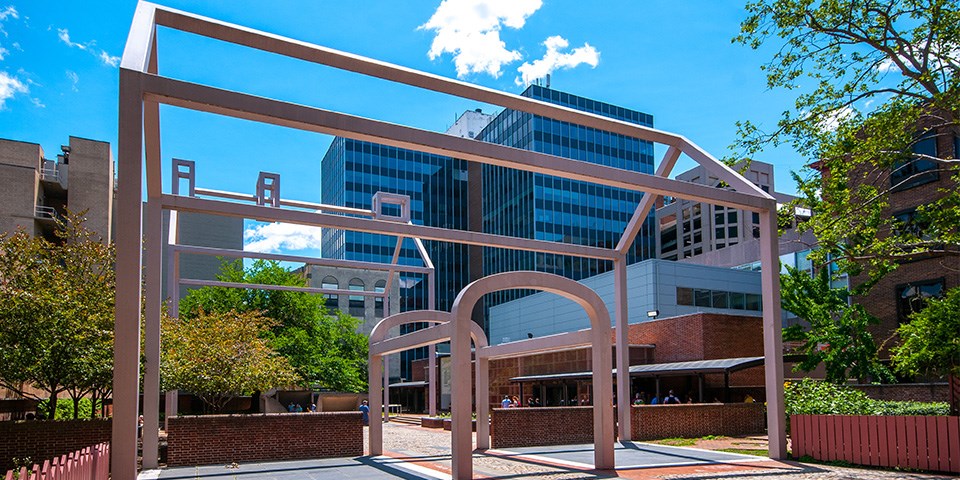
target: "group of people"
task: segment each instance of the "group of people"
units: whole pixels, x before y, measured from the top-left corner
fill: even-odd
[[[515,395],[513,396],[505,395],[501,403],[501,408],[516,408],[523,407],[524,405],[519,397]],[[589,395],[582,395],[579,400],[575,397],[569,401],[569,403],[561,399],[559,402],[559,406],[578,406],[590,406]],[[526,407],[542,407],[544,406],[539,397],[531,397],[526,400]]]
[[[305,411],[301,404],[295,403],[291,401],[287,408],[288,412],[295,413],[301,413]],[[309,412],[317,412],[317,407],[315,403],[312,403],[308,409]]]
[[[663,405],[680,404],[685,403],[690,404],[694,403],[692,393],[688,393],[686,397],[686,401],[681,401],[681,399],[675,395],[674,390],[669,390],[668,394],[660,399],[655,395],[648,399],[646,394],[643,392],[636,393],[633,400],[633,405],[646,405],[644,404],[655,405],[661,404]]]

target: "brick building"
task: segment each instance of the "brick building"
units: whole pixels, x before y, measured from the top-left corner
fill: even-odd
[[[649,397],[655,394],[658,382],[661,398],[671,389],[680,397],[692,396],[694,402],[718,400],[740,403],[748,394],[759,402],[764,399],[762,358],[763,352],[761,317],[701,312],[629,325],[630,367],[645,366],[645,368],[631,368],[632,395],[643,392]],[[503,395],[522,396],[524,406],[530,397],[538,397],[544,406],[560,406],[577,405],[592,395],[590,348],[579,348],[491,361],[489,403],[498,408]],[[408,411],[422,410],[426,393],[427,359],[414,362],[412,383],[409,387],[391,388],[391,398],[399,399]],[[444,388],[444,361],[438,362],[440,385],[436,392],[441,396],[449,389]],[[729,368],[712,368],[705,360],[728,360]],[[800,375],[792,371],[793,363],[784,362],[785,378],[795,378]],[[703,384],[702,395],[700,389],[701,377]],[[437,405],[444,406],[441,398]]]
[[[960,287],[960,257],[948,254],[927,254],[914,260],[901,262],[898,268],[878,282],[865,296],[855,298],[856,302],[862,304],[869,313],[881,319],[879,325],[873,327],[878,342],[885,342],[884,357],[887,350],[895,340],[895,331],[900,324],[906,321],[909,314],[921,308],[925,298],[941,296],[946,290]],[[877,186],[879,190],[889,189],[888,205],[883,214],[900,220],[905,228],[917,229],[920,233],[925,227],[914,220],[917,206],[928,204],[957,188],[951,172],[935,162],[918,158],[912,158],[895,164],[893,169],[872,170],[861,175],[850,174],[852,178]],[[914,153],[945,159],[957,158],[960,153],[960,130],[953,127],[947,130],[931,131],[924,134],[912,146]],[[868,281],[866,274],[849,278],[852,287]]]

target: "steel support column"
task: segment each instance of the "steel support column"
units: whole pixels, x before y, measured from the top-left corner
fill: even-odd
[[[369,422],[369,453],[372,457],[382,455],[383,450],[382,421],[382,398],[383,398],[381,369],[383,369],[382,362],[382,357],[379,355],[370,355],[369,360],[369,388],[368,392]]]
[[[765,386],[767,402],[767,416],[769,443],[769,457],[773,459],[783,459],[787,458],[783,374],[782,321],[780,304],[779,255],[777,213],[774,207],[760,214],[761,220],[760,229],[763,330],[765,365]]]
[[[116,480],[135,480],[137,476],[137,433],[139,389],[140,344],[142,224],[141,212],[143,167],[142,148],[142,135],[143,107],[139,73],[121,68],[119,87],[120,91],[118,143],[118,186],[116,208],[116,288],[112,442],[112,478]],[[135,16],[135,24],[141,19]]]
[[[614,261],[615,318],[616,324],[615,335],[617,379],[618,415],[618,433],[620,441],[628,441],[632,439],[630,404],[629,339],[626,260],[623,255]]]
[[[489,399],[489,359],[479,355],[480,348],[476,348],[478,353],[476,360],[476,396],[477,432],[477,449],[485,450],[490,448],[489,415],[490,404]]]
[[[160,346],[162,286],[162,209],[158,197],[153,197],[146,204],[146,220],[145,265],[144,272],[145,276],[144,335],[144,347],[145,359],[143,385],[143,414],[144,422],[142,430],[142,461],[143,469],[154,469],[159,467],[159,446]]]

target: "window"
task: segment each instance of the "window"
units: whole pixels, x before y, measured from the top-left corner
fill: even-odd
[[[332,294],[325,294],[325,306],[331,310],[339,308],[339,299],[338,295]],[[322,281],[321,287],[324,289],[339,289],[338,280],[332,276],[327,276]]]
[[[724,239],[725,237],[725,229],[722,227],[720,227],[715,229],[715,238],[718,239]]]
[[[735,211],[729,211],[731,212],[727,212],[727,222],[730,223],[737,223],[738,219],[737,218],[737,212]]]
[[[375,316],[380,318],[384,317],[384,299],[381,297],[375,297]],[[378,280],[375,284],[374,288],[375,292],[379,293],[383,293],[385,291],[386,281],[384,280]]]
[[[695,289],[694,292],[694,302],[695,306],[702,307],[711,307],[712,292],[711,290]]]
[[[897,221],[894,225],[894,233],[900,235],[912,235],[919,238],[930,239],[922,233],[928,228],[929,224],[918,218],[916,210],[911,210],[893,214]]]
[[[365,297],[362,295],[349,295],[349,314],[354,317],[363,318],[364,316],[364,301]],[[354,291],[364,291],[365,287],[364,282],[357,278],[355,278],[350,281],[349,290]]]
[[[902,323],[909,321],[909,315],[923,309],[928,299],[942,297],[945,285],[944,279],[940,279],[914,282],[897,286],[896,290],[896,294],[898,321]]]
[[[713,291],[712,298],[712,308],[728,308],[728,292],[724,291]]]
[[[746,310],[761,311],[761,303],[762,305],[761,295],[757,294],[745,294],[746,304]]]
[[[755,212],[752,212],[752,223],[755,224],[759,224],[760,222],[760,218],[759,213]]]
[[[715,216],[715,224],[720,225],[724,224],[725,222],[724,221],[725,217],[723,213],[716,213]]]
[[[729,295],[729,308],[742,310],[745,309],[745,294],[741,293],[737,293],[731,292]]]
[[[893,163],[891,174],[891,186],[899,190],[907,189],[935,181],[939,179],[938,166],[936,162],[920,158],[909,157]],[[935,157],[938,155],[936,141],[936,134],[929,132],[915,142],[911,151],[916,154]]]
[[[694,306],[693,295],[693,290],[689,288],[678,287],[676,288],[677,300],[677,305]]]

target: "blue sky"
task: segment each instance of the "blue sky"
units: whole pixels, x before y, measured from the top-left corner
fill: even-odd
[[[750,120],[770,128],[793,99],[783,92],[769,92],[759,66],[770,58],[771,50],[757,52],[730,42],[745,14],[742,1],[688,1],[462,0],[332,2],[277,0],[270,2],[244,0],[226,1],[164,0],[164,5],[281,35],[515,93],[522,91],[522,71],[532,76],[552,69],[552,87],[653,114],[655,127],[685,135],[719,158],[728,155],[737,120]],[[118,59],[122,52],[136,3],[132,1],[71,2],[67,1],[0,0],[0,137],[39,143],[51,159],[70,135],[109,141],[116,153]],[[493,107],[334,70],[164,29],[159,32],[160,73],[187,80],[438,131],[446,129],[463,110],[477,108],[493,112]],[[166,107],[161,110],[165,170],[171,157],[198,160],[198,184],[205,187],[252,193],[259,170],[281,173],[284,198],[320,201],[320,160],[331,138]],[[298,230],[284,241],[284,230],[263,231],[261,249],[315,254],[315,237]],[[782,148],[756,158],[775,164],[777,191],[793,192],[790,171],[801,168],[805,160]],[[682,161],[675,174],[693,165]]]

